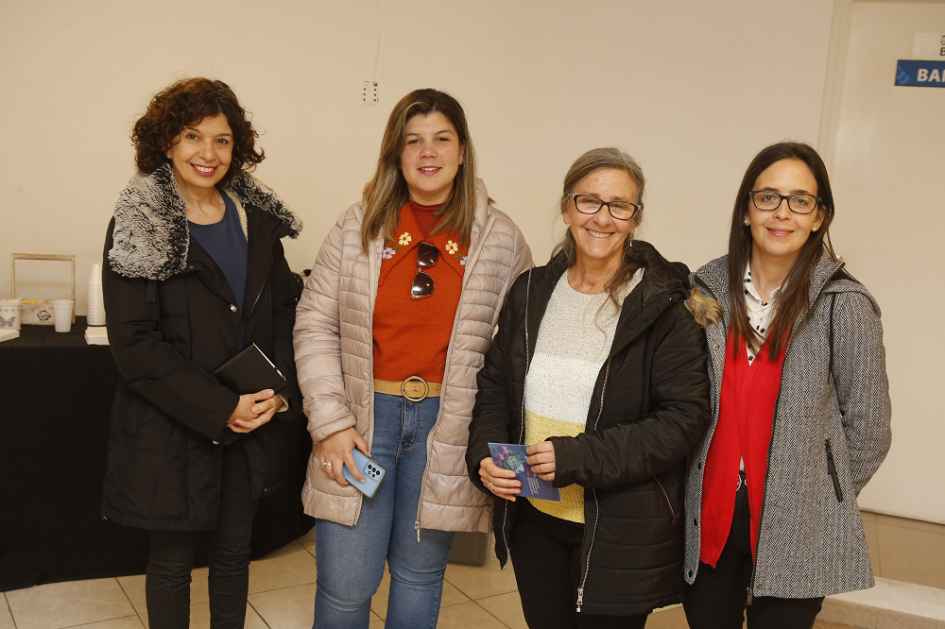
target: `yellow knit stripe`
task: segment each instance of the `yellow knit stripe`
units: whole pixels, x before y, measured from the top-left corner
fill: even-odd
[[[530,503],[537,509],[551,516],[578,523],[584,524],[584,490],[581,486],[574,484],[560,489],[561,502],[535,499],[529,499]],[[567,421],[557,420],[526,410],[525,415],[525,444],[530,445],[543,441],[552,436],[576,436],[584,431],[584,426]]]

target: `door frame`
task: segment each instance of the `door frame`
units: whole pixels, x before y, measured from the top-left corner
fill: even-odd
[[[829,172],[833,171],[837,135],[838,131],[847,54],[852,26],[853,7],[855,2],[904,2],[945,3],[945,0],[834,0],[834,4],[822,112],[818,138],[817,148]]]

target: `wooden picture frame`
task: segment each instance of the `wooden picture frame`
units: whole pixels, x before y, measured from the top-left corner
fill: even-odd
[[[71,297],[73,304],[72,323],[75,324],[75,255],[43,254],[32,254],[12,253],[11,258],[11,298],[16,298],[16,260],[32,260],[69,262],[71,266]],[[30,325],[54,325],[54,320],[52,300],[29,300],[33,303],[23,303],[23,308],[21,312],[21,324]]]

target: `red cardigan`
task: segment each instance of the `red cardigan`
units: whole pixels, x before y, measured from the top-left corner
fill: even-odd
[[[746,480],[751,518],[751,544],[753,560],[756,549],[775,406],[780,388],[784,350],[775,361],[769,360],[769,343],[765,342],[752,364],[748,360],[744,340],[739,345],[738,350],[733,352],[732,335],[730,331],[726,351],[726,359],[721,386],[719,406],[719,417],[706,460],[702,498],[702,520],[700,561],[715,568],[730,532],[733,518],[740,459],[744,459]]]

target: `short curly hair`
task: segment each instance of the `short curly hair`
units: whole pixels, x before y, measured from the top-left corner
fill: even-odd
[[[138,170],[148,176],[169,161],[166,154],[184,127],[198,123],[203,119],[221,114],[225,115],[233,134],[232,164],[220,182],[224,187],[240,170],[250,172],[265,158],[263,149],[256,150],[255,141],[259,136],[231,88],[225,82],[199,77],[178,81],[155,95],[150,102],[146,112],[135,124],[131,136],[136,152],[135,160]]]

